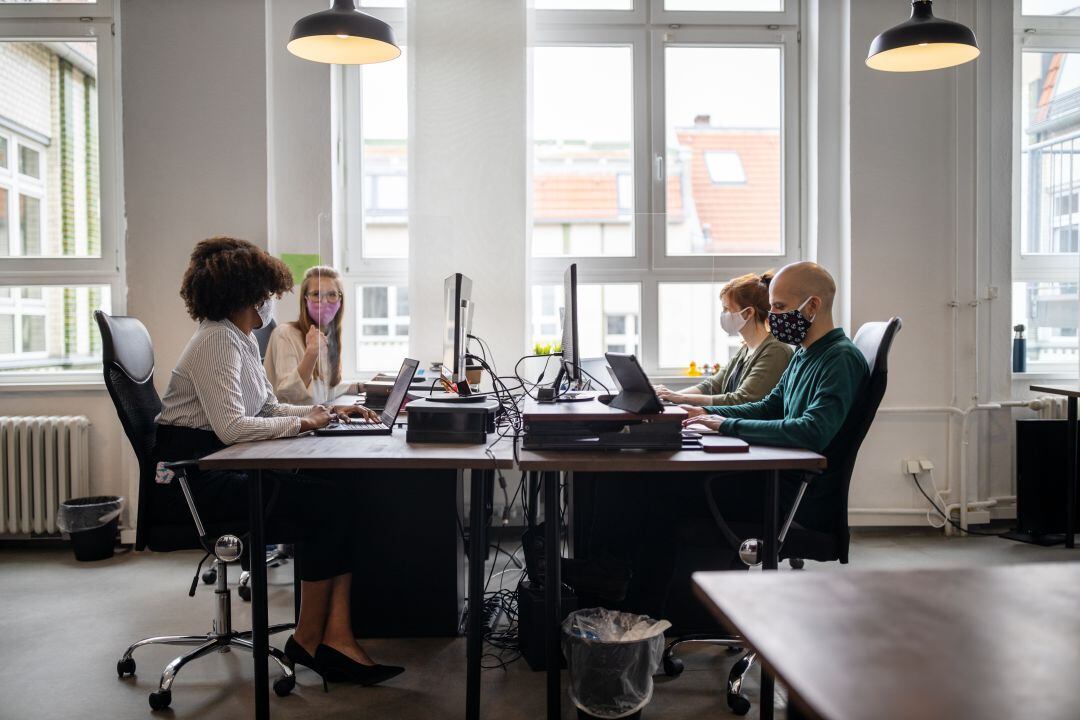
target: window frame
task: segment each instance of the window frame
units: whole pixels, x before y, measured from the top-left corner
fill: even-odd
[[[1080,283],[1080,253],[1047,254],[1024,254],[1021,249],[1024,239],[1021,212],[1022,165],[1021,160],[1023,149],[1021,138],[1023,127],[1022,106],[1023,52],[1059,52],[1080,54],[1080,17],[1022,15],[1021,0],[1014,0],[1014,17],[1012,119],[1012,155],[1014,159],[1012,183],[1012,235],[1011,239],[1012,283],[1054,282],[1059,283]],[[1080,365],[1067,366],[1062,364],[1029,371],[1020,375],[1041,374],[1075,378],[1080,376]]]
[[[331,96],[332,135],[335,151],[333,166],[333,245],[336,266],[342,268],[342,281],[345,286],[350,308],[356,309],[357,319],[343,326],[342,375],[355,376],[367,374],[371,369],[360,369],[358,363],[360,286],[384,286],[409,287],[408,257],[398,258],[364,257],[364,220],[366,209],[363,185],[364,172],[362,112],[362,67],[334,65],[331,74],[332,89]],[[406,48],[408,44],[405,9],[399,8],[380,8],[362,6],[361,10],[390,24],[400,46]],[[411,197],[404,217],[408,225],[411,218]],[[379,368],[380,371],[393,371],[397,368]],[[357,162],[348,162],[348,158],[357,158]],[[411,182],[406,190],[411,196]]]
[[[113,0],[98,0],[93,3],[40,3],[0,4],[0,42],[95,42],[97,57],[96,88],[100,256],[92,258],[62,257],[43,258],[5,257],[0,269],[0,287],[57,287],[108,286],[109,304],[113,312],[125,312],[125,298],[122,273],[124,221],[122,163],[122,117],[118,87],[120,64],[116,34],[117,11]],[[27,385],[42,386],[81,383],[101,384],[101,371],[59,370],[48,373],[16,371],[0,374],[0,387]],[[17,175],[18,153],[9,145],[9,171]],[[42,223],[47,215],[46,196],[42,205]],[[48,173],[42,153],[43,174]],[[42,177],[42,191],[45,196],[46,182]],[[10,218],[14,227],[15,215]]]
[[[662,0],[636,0],[634,11],[535,11],[535,31],[528,46],[577,46],[632,45],[634,75],[634,257],[533,257],[531,248],[533,147],[528,145],[529,199],[529,239],[530,287],[528,297],[526,351],[532,349],[532,286],[561,284],[567,265],[577,263],[579,284],[636,284],[640,287],[639,359],[647,373],[659,376],[681,374],[683,367],[659,367],[659,285],[663,283],[721,283],[732,277],[786,264],[805,257],[805,224],[801,186],[803,124],[799,1],[786,0],[783,13],[663,11]],[[717,255],[666,256],[666,182],[655,173],[657,153],[665,153],[666,107],[663,52],[667,46],[777,46],[781,47],[783,147],[782,173],[784,252],[775,256]],[[644,53],[638,51],[644,41]]]

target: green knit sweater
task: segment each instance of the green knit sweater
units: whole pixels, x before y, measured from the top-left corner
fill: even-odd
[[[751,444],[796,447],[822,452],[831,445],[847,416],[868,375],[868,366],[862,353],[846,336],[842,328],[836,328],[819,339],[808,348],[798,350],[775,388],[762,401],[727,407],[709,406],[704,409],[709,413],[732,418],[721,425],[721,433],[742,439]]]
[[[709,397],[708,405],[713,406],[739,405],[761,400],[773,389],[788,366],[793,353],[792,347],[775,339],[772,335],[768,335],[752,353],[744,343],[720,372],[703,380],[692,388]],[[731,392],[724,391],[730,375],[741,361],[743,366],[738,386]]]

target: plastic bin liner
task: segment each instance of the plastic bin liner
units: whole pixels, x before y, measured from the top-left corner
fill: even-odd
[[[119,517],[125,502],[123,497],[115,496],[96,496],[92,497],[71,499],[60,504],[57,519],[57,525],[63,532],[72,533],[87,531],[103,527],[113,520]]]
[[[590,608],[572,612],[563,623],[563,651],[567,661],[570,680],[569,695],[577,708],[594,717],[612,719],[627,717],[641,710],[651,699],[653,688],[653,676],[660,665],[665,645],[663,632],[672,625],[666,620],[655,620],[646,616],[619,612],[601,608]]]

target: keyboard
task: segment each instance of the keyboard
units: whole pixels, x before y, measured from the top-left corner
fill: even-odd
[[[319,435],[388,435],[392,433],[392,428],[381,422],[374,423],[354,422],[345,423],[335,422],[323,428],[318,429],[314,432]]]

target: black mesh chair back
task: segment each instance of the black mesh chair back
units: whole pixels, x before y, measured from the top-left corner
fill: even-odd
[[[835,543],[837,559],[843,563],[848,562],[850,535],[848,523],[848,496],[851,479],[859,448],[871,426],[887,386],[888,366],[888,355],[897,332],[902,328],[901,318],[894,317],[887,321],[870,322],[861,326],[852,341],[863,354],[868,364],[869,373],[858,401],[853,407],[837,437],[846,439],[844,446],[827,448],[826,454],[839,459],[831,469],[836,471],[842,483],[840,497],[841,501],[836,508],[838,514],[833,521],[838,533]],[[813,553],[799,554],[798,539],[792,536],[789,548],[785,543],[786,553],[796,557],[809,557],[817,560]]]
[[[153,452],[156,430],[155,420],[161,409],[161,401],[153,382],[155,362],[151,340],[146,328],[138,319],[131,317],[113,317],[99,310],[94,313],[102,340],[103,370],[105,383],[127,437],[138,460],[140,479],[139,488],[140,498],[149,498],[153,487],[155,471]],[[146,547],[146,529],[148,525],[145,509],[150,503],[139,501],[137,512],[137,526],[136,549],[141,550]]]
[[[260,355],[260,359],[265,359],[265,357],[270,337],[277,325],[275,320],[271,318],[270,322],[264,326],[252,331],[257,341]]]

